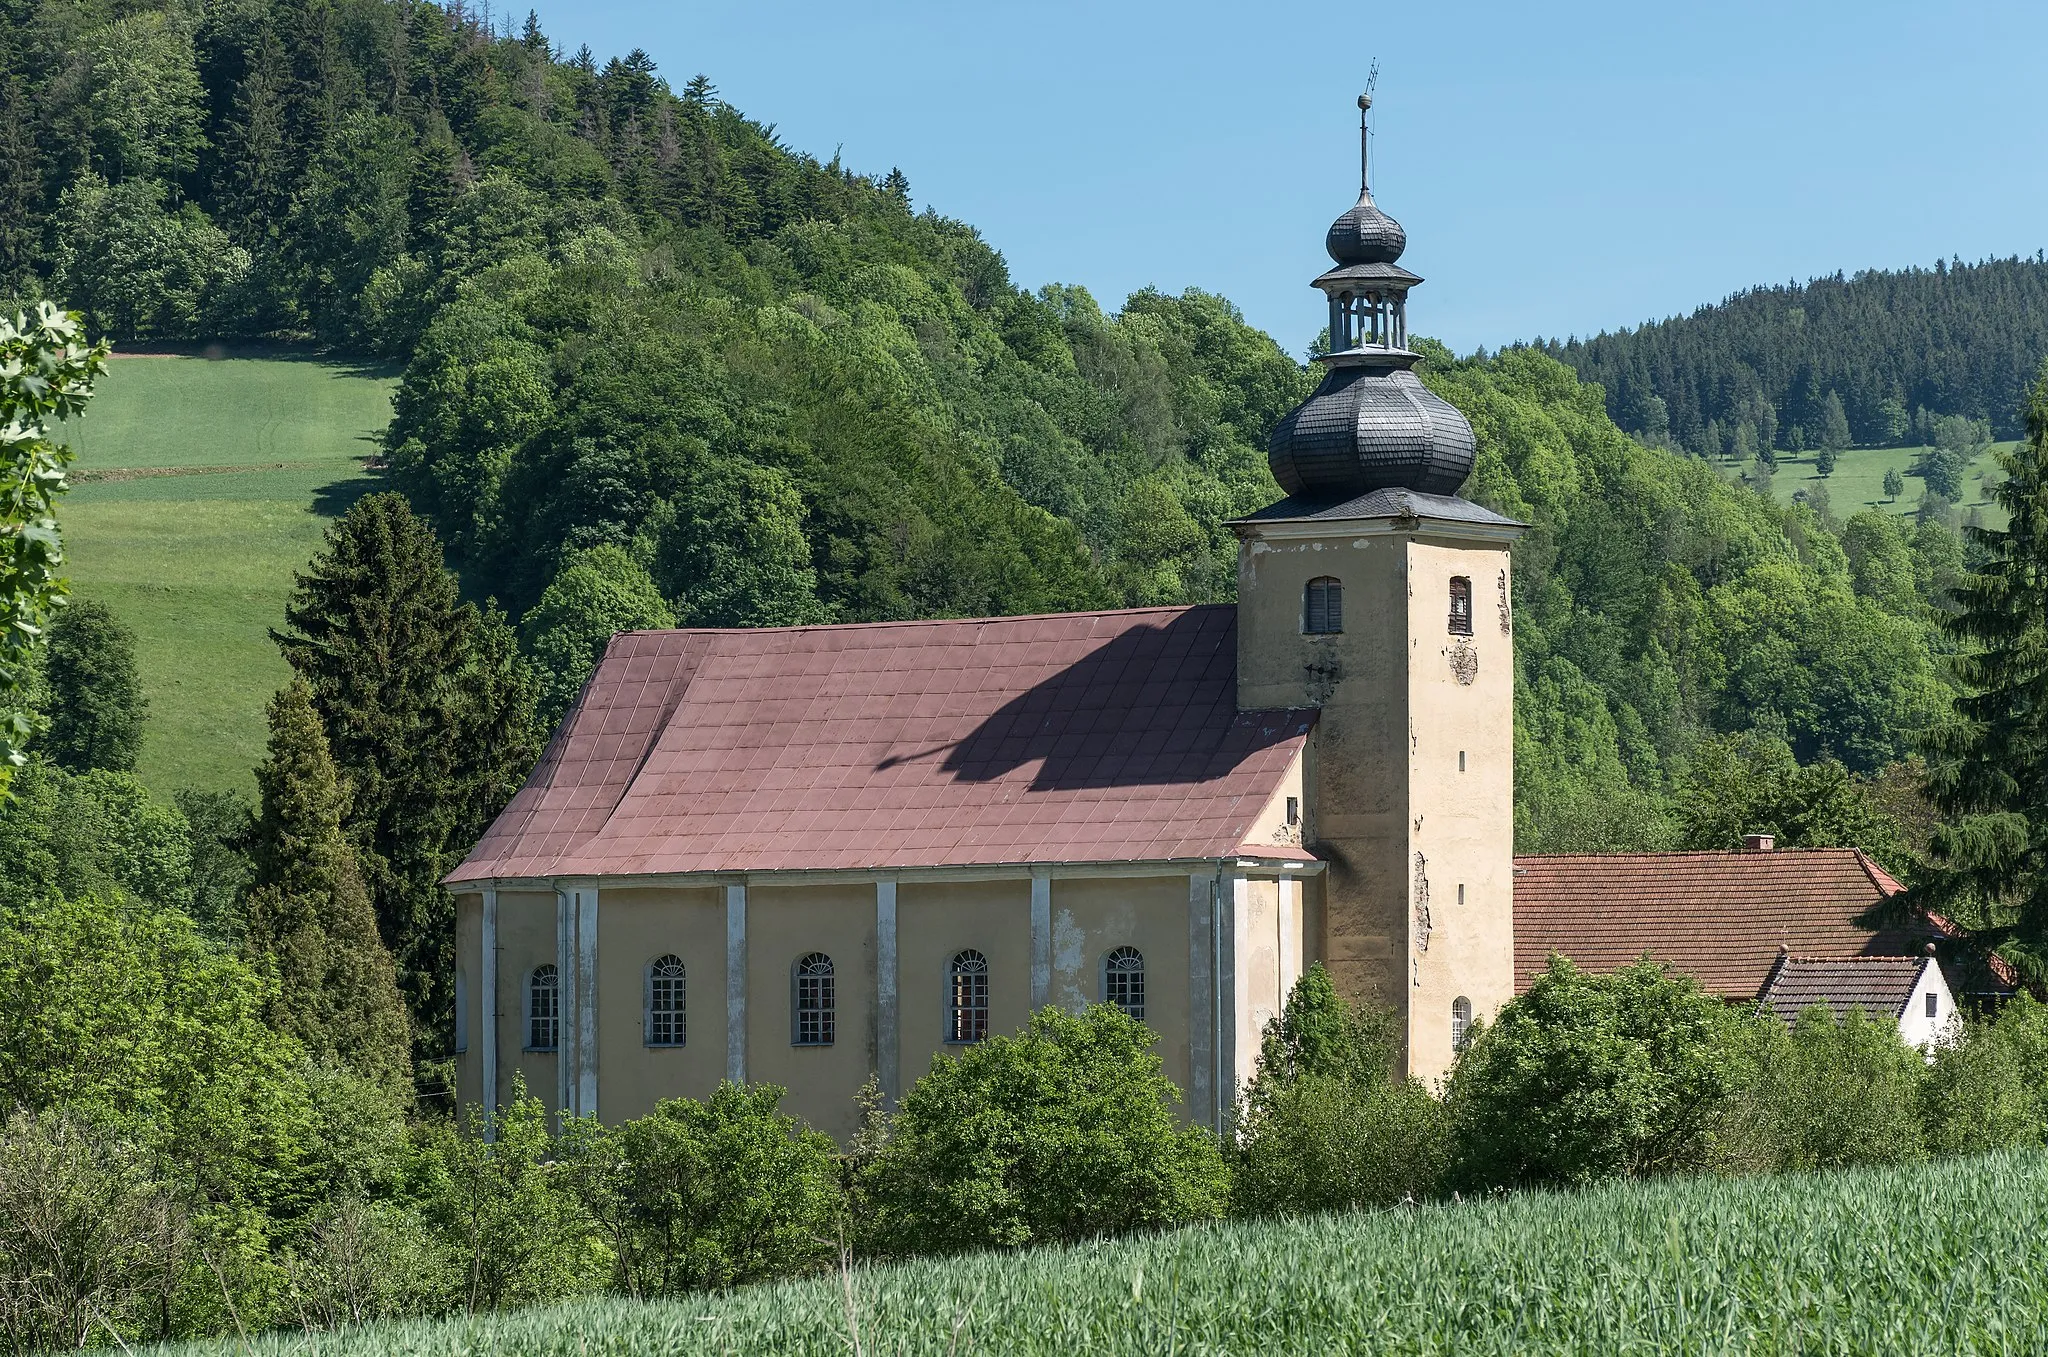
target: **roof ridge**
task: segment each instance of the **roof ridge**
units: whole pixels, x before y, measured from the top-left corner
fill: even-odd
[[[1821,955],[1804,955],[1788,954],[1780,959],[1786,962],[1825,964],[1899,962],[1903,961],[1922,962],[1930,959],[1925,952],[1886,954],[1864,954],[1834,957]]]
[[[645,635],[747,635],[769,633],[819,632],[852,630],[871,631],[884,629],[1039,621],[1076,618],[1123,617],[1146,615],[1182,615],[1199,611],[1236,611],[1235,603],[1208,603],[992,616],[839,622],[770,627],[691,627],[634,629],[615,633],[620,636]]]
[[[1785,847],[1768,850],[1731,849],[1643,851],[1604,853],[1555,853],[1515,854],[1514,862],[1537,861],[1591,860],[1605,861],[1628,860],[1667,860],[1687,858],[1737,858],[1767,860],[1795,855],[1812,856],[1828,854],[1854,854],[1861,859],[1863,855],[1859,849],[1840,847]]]

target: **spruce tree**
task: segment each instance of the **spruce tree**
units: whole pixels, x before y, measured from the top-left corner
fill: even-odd
[[[453,1044],[454,903],[438,880],[458,862],[516,788],[535,757],[534,690],[503,617],[462,601],[435,534],[400,495],[385,492],[359,500],[328,533],[324,549],[298,579],[286,611],[287,630],[273,633],[286,658],[308,685],[336,764],[353,789],[346,825],[375,905],[379,931],[397,962],[399,986],[408,1004],[420,1061],[439,1060]]]
[[[1979,928],[1981,941],[1996,945],[2038,985],[2048,981],[2048,369],[2044,369],[2026,408],[2029,438],[2001,460],[2009,477],[1994,493],[2011,518],[2006,530],[1969,529],[1983,561],[1952,590],[1959,609],[1944,624],[1961,649],[1953,664],[1959,688],[1954,718],[1930,735],[1927,796],[1945,816],[1931,843],[1932,868],[1914,893],[1921,901]]]
[[[269,1025],[298,1038],[316,1058],[332,1059],[395,1093],[409,1092],[411,1069],[408,1026],[391,956],[379,939],[376,919],[352,848],[342,830],[346,793],[326,744],[309,685],[295,677],[270,703],[268,755],[256,773],[262,808],[250,841],[256,883],[248,896],[245,948],[253,963],[273,974],[277,985],[267,1002]]]
[[[42,747],[51,760],[71,772],[82,773],[98,769],[126,772],[134,769],[141,744],[142,717],[147,703],[140,690],[134,636],[103,603],[79,599],[59,613],[50,630],[46,669],[50,726]]]

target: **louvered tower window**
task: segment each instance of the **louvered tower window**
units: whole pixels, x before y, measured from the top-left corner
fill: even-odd
[[[1319,577],[1309,581],[1306,587],[1303,631],[1309,634],[1333,634],[1342,632],[1342,584],[1336,577]]]
[[[1449,596],[1449,630],[1452,635],[1472,636],[1472,592],[1470,578],[1455,577],[1450,581]]]

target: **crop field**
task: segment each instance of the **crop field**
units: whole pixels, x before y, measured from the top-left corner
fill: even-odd
[[[1781,454],[1772,488],[1779,499],[1788,503],[1796,492],[1825,484],[1832,512],[1842,520],[1866,508],[1877,508],[1908,517],[1915,513],[1925,486],[1911,471],[1926,448],[1851,448],[1841,453],[1833,474],[1824,481],[1816,476],[1812,454]],[[1990,502],[1985,475],[1999,473],[1995,452],[2019,446],[2010,442],[1990,445],[1972,459],[1963,484],[1964,495],[1958,507],[1965,515],[1972,507],[1981,508],[1986,526],[2004,527],[2005,512]],[[1904,492],[1894,501],[1884,496],[1882,483],[1885,472],[1896,468],[1905,482]],[[1743,470],[1729,462],[1721,464],[1732,474]]]
[[[1367,1352],[1497,1354],[2037,1353],[2048,1349],[2048,1232],[2039,1228],[2039,1202],[2048,1197],[2048,1157],[2029,1152],[1903,1168],[1800,1177],[1680,1180],[1286,1223],[1217,1225],[1090,1247],[916,1262],[675,1302],[597,1301],[472,1318],[374,1326],[344,1334],[274,1335],[169,1349],[182,1355],[452,1357],[485,1352],[615,1357],[676,1353],[896,1354],[1098,1354]]]
[[[182,786],[247,788],[263,747],[262,707],[287,672],[266,632],[279,623],[293,575],[316,551],[327,521],[375,483],[361,464],[389,416],[390,376],[353,365],[291,358],[135,357],[115,360],[83,417],[63,431],[76,451],[72,490],[58,506],[73,592],[105,602],[136,633],[142,682],[149,706],[138,772],[160,794]]]

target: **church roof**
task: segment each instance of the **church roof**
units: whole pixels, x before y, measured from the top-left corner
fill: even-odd
[[[1301,752],[1314,712],[1236,710],[1236,609],[1220,605],[1019,617],[766,629],[620,633],[526,783],[448,882],[576,876],[1175,860],[1234,856]]]
[[[1555,951],[1589,971],[1604,973],[1627,965],[1646,953],[1692,976],[1710,992],[1732,999],[1756,999],[1779,960],[1781,946],[1806,959],[1916,955],[1946,933],[1931,922],[1874,930],[1857,924],[1858,916],[1903,889],[1899,883],[1858,850],[1842,849],[1534,856],[1516,858],[1514,896],[1516,989],[1524,992]]]

